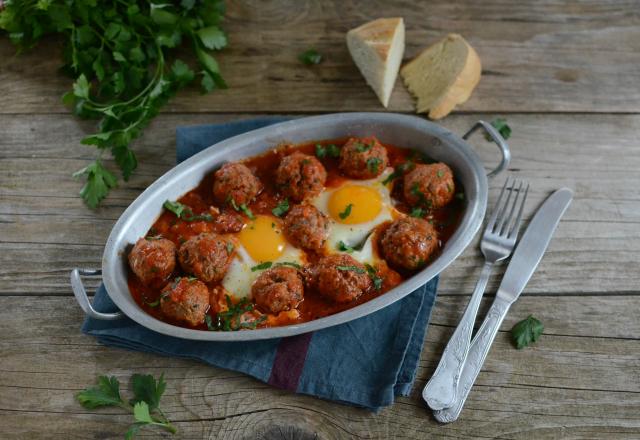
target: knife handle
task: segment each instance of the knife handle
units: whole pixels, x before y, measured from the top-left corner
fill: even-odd
[[[481,369],[497,333],[511,305],[508,301],[496,296],[496,297],[486,317],[471,344],[463,370],[458,385],[454,404],[450,407],[442,410],[434,411],[434,416],[439,422],[448,423],[455,421],[459,417],[468,395]]]

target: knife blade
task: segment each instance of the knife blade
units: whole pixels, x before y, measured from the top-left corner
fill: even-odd
[[[494,339],[510,307],[518,298],[540,262],[546,250],[562,216],[572,201],[573,191],[567,188],[563,188],[556,191],[546,199],[542,206],[537,211],[516,248],[508,266],[493,303],[486,317],[471,344],[469,351],[459,382],[454,403],[451,407],[434,411],[435,418],[442,423],[449,423],[458,419],[467,397],[480,371]]]

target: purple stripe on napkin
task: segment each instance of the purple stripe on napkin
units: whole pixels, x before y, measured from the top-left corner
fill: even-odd
[[[304,366],[308,349],[313,335],[313,333],[307,333],[305,334],[284,338],[279,343],[268,383],[273,386],[290,391],[296,391]]]

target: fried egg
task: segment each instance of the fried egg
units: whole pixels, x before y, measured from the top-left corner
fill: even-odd
[[[393,172],[393,168],[387,168],[381,175],[374,179],[366,180],[347,180],[337,187],[326,190],[312,200],[312,204],[331,219],[327,244],[329,253],[334,253],[339,250],[340,242],[350,247],[359,246],[373,230],[377,226],[398,216],[398,212],[393,206],[391,199],[391,184],[386,185],[382,183]],[[361,252],[366,252],[364,246]],[[371,245],[368,250],[371,254]]]
[[[222,282],[222,286],[236,299],[241,299],[250,296],[252,284],[263,271],[276,264],[284,264],[303,266],[305,262],[305,258],[302,252],[285,241],[280,219],[266,215],[257,215],[254,220],[250,221],[236,236],[237,245],[236,254]]]

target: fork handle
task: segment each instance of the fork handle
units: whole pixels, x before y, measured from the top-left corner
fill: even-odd
[[[455,421],[459,416],[465,403],[469,393],[477,377],[481,370],[487,355],[502,323],[511,305],[508,301],[496,296],[496,297],[486,317],[472,342],[464,368],[460,378],[460,382],[457,391],[454,405],[442,410],[434,411],[434,415],[437,420],[442,423],[449,423]]]
[[[468,352],[475,321],[480,303],[493,267],[494,263],[485,261],[480,277],[460,322],[455,330],[444,351],[435,372],[424,389],[422,395],[429,407],[435,410],[440,410],[454,405],[459,380]]]

